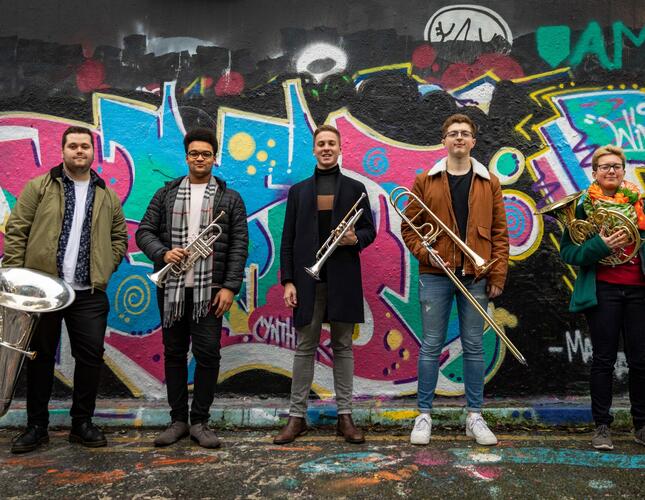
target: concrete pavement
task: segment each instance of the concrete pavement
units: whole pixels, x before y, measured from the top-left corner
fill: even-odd
[[[51,432],[51,442],[36,452],[18,456],[9,454],[11,430],[0,430],[0,495],[5,498],[334,498],[554,498],[641,497],[645,487],[645,447],[635,443],[630,432],[614,432],[615,451],[600,453],[589,448],[590,433],[564,433],[547,430],[498,433],[499,443],[496,447],[479,447],[459,429],[435,431],[430,445],[421,447],[409,445],[407,432],[369,432],[367,443],[360,445],[347,444],[328,430],[312,432],[289,445],[276,446],[271,443],[272,431],[221,431],[223,446],[218,450],[204,450],[187,439],[163,449],[152,447],[156,431],[129,429],[108,431],[108,448],[90,449],[68,443],[66,430]]]

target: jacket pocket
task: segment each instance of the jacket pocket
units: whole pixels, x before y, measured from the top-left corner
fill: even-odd
[[[490,228],[483,226],[478,225],[477,227],[479,236],[485,239],[490,242],[491,240],[491,232]]]

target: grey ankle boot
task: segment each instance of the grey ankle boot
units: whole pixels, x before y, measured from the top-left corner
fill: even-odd
[[[190,426],[190,435],[192,440],[197,442],[201,446],[205,448],[219,448],[222,444],[216,435],[208,426],[208,422],[202,422]]]
[[[155,438],[154,443],[156,447],[167,446],[173,444],[189,434],[189,427],[186,422],[174,421],[161,433]]]

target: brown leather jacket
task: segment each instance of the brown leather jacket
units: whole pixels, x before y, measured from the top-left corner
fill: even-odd
[[[488,275],[488,283],[504,288],[508,266],[509,249],[506,217],[500,184],[499,180],[480,163],[472,157],[473,175],[469,197],[469,207],[466,238],[460,235],[453,210],[450,189],[446,169],[446,160],[444,157],[427,172],[416,177],[412,190],[448,228],[466,243],[474,252],[487,261],[494,258],[498,258]],[[432,246],[444,260],[449,262],[452,270],[463,265],[465,274],[475,274],[471,259],[464,259],[463,253],[450,237],[442,233]],[[419,272],[442,274],[442,270],[429,264],[429,252],[424,248],[415,232],[403,221],[401,228],[403,238],[406,245],[419,261]],[[411,206],[406,215],[411,219],[419,212],[418,206]],[[420,215],[413,224],[421,224],[428,221],[427,217]]]

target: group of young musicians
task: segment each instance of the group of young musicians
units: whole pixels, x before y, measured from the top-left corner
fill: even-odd
[[[108,312],[107,283],[126,252],[128,236],[122,208],[117,196],[91,167],[95,156],[92,132],[84,127],[69,127],[62,136],[62,163],[28,182],[15,205],[6,226],[3,267],[29,267],[63,278],[76,290],[76,299],[69,308],[42,316],[30,345],[39,355],[27,363],[27,427],[12,441],[12,453],[29,452],[48,442],[49,404],[62,319],[66,324],[75,365],[69,440],[92,448],[108,444],[102,431],[92,423],[103,355]],[[193,129],[184,138],[188,174],[166,183],[152,198],[136,233],[136,244],[164,275],[157,293],[162,329],[170,425],[154,439],[155,446],[166,446],[188,436],[204,448],[217,448],[222,444],[208,423],[219,371],[221,322],[241,287],[248,250],[247,210],[240,195],[212,173],[218,146],[213,130]],[[498,443],[482,416],[484,378],[483,339],[484,319],[444,271],[449,268],[482,308],[503,291],[508,269],[509,243],[500,181],[470,154],[476,143],[477,127],[466,114],[450,115],[441,128],[446,157],[416,177],[411,191],[463,242],[492,266],[480,277],[453,238],[441,233],[430,248],[404,219],[400,232],[408,249],[419,262],[419,299],[424,332],[418,362],[418,411],[410,437],[411,444],[429,444],[432,426],[431,414],[452,304],[456,298],[463,355],[466,404],[466,434],[482,446]],[[312,176],[289,189],[280,252],[280,274],[285,306],[292,309],[297,338],[288,423],[273,439],[276,444],[290,443],[307,431],[307,403],[314,376],[315,358],[323,323],[330,324],[334,383],[338,413],[337,434],[350,443],[363,443],[366,437],[352,420],[353,371],[352,335],[356,324],[364,321],[360,252],[374,241],[376,233],[366,189],[361,182],[344,174],[337,161],[342,153],[340,132],[327,124],[314,131],[312,149],[317,162]],[[601,232],[579,245],[573,245],[565,227],[561,250],[563,261],[580,266],[570,308],[586,314],[594,349],[591,377],[592,414],[597,427],[592,442],[597,449],[613,448],[609,431],[612,375],[620,335],[624,335],[629,372],[629,386],[636,441],[645,445],[645,306],[644,260],[638,251],[630,261],[613,267],[598,263],[602,258],[627,245],[622,231]],[[593,156],[593,182],[578,210],[582,219],[599,203],[626,212],[645,232],[645,217],[638,188],[624,180],[626,159],[619,147],[602,147]],[[192,244],[216,220],[218,236],[207,251],[195,256]],[[315,279],[305,269],[318,259],[320,246],[331,236],[331,248]],[[187,356],[190,348],[195,360],[193,397],[189,407]],[[353,226],[344,223],[351,210],[363,210]],[[416,219],[422,225],[428,214],[418,213]]]

